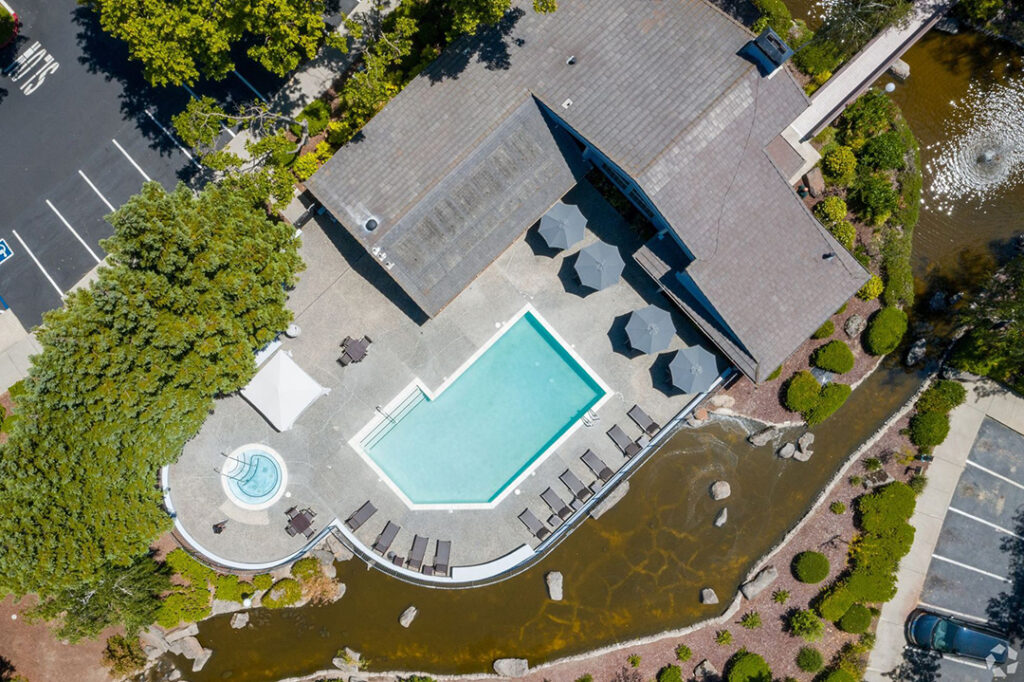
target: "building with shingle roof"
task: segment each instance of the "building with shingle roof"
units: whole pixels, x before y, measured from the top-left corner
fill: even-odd
[[[515,8],[500,26],[457,41],[409,84],[306,183],[311,192],[368,251],[428,316],[435,316],[583,177],[589,167],[598,166],[660,231],[634,258],[731,361],[755,381],[762,381],[866,281],[868,274],[809,213],[790,185],[794,164],[781,133],[809,102],[785,68],[766,74],[748,54],[753,35],[705,0],[560,0],[557,12],[545,15]]]

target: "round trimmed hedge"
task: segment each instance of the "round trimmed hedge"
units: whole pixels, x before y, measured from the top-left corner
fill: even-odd
[[[817,380],[809,371],[803,370],[794,374],[788,381],[786,386],[784,402],[787,409],[796,412],[805,412],[811,410],[818,404],[821,387]]]
[[[879,276],[872,274],[869,279],[857,292],[857,297],[864,301],[868,301],[876,299],[884,292],[884,284],[882,280]]]
[[[896,307],[886,307],[876,312],[869,321],[865,334],[865,344],[867,351],[873,355],[885,355],[895,350],[898,346],[907,330],[908,320],[906,313]]]
[[[283,578],[275,583],[261,598],[261,603],[263,607],[270,608],[280,608],[295,605],[302,599],[302,588],[300,583],[296,580],[292,578]]]
[[[854,603],[855,599],[846,586],[845,582],[840,582],[835,583],[824,592],[817,601],[816,610],[822,618],[832,622],[838,621]]]
[[[852,392],[851,386],[833,381],[822,388],[818,402],[805,416],[808,426],[813,427],[823,422],[844,404]]]
[[[656,682],[683,682],[683,677],[680,666],[672,664],[668,664],[659,670],[656,676]]]
[[[860,634],[866,632],[871,623],[872,618],[872,614],[868,608],[860,604],[853,604],[842,617],[837,624],[839,628],[845,632],[853,634]]]
[[[792,566],[793,574],[800,582],[807,583],[818,583],[825,579],[828,575],[830,570],[830,565],[826,556],[818,552],[812,551],[804,551],[795,556]]]
[[[852,351],[843,341],[835,339],[819,347],[813,352],[811,361],[814,366],[824,370],[840,374],[845,373],[853,369],[855,361]]]
[[[916,409],[920,412],[948,412],[962,404],[966,397],[966,389],[958,382],[944,379],[936,382],[923,393],[916,403]]]
[[[803,671],[812,673],[816,672],[822,668],[824,663],[823,656],[815,647],[805,646],[800,649],[796,659],[797,666]]]
[[[925,451],[929,451],[934,447],[944,442],[950,429],[949,417],[945,412],[917,412],[910,420],[909,429],[909,435],[912,443]]]
[[[857,682],[856,678],[850,673],[845,670],[837,669],[832,671],[826,676],[823,678],[822,682]]]
[[[772,682],[772,672],[766,661],[759,655],[742,649],[729,659],[726,665],[726,682]]]

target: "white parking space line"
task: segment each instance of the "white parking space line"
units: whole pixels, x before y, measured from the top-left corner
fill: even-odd
[[[112,143],[117,147],[126,158],[144,178],[147,182],[153,180],[134,160],[120,144],[115,139],[111,139]]]
[[[174,135],[155,118],[149,110],[145,110],[145,112],[149,117],[161,130],[187,157],[190,161],[198,166],[200,165],[193,157],[189,151],[183,147]]]
[[[233,73],[261,100],[265,103],[267,103],[266,98],[245,78],[236,70],[233,70]]]
[[[988,669],[986,665],[975,661],[971,661],[955,656],[947,654],[943,654],[942,657],[945,660],[984,670]]]
[[[990,475],[1013,485],[1023,490],[1024,490],[1024,485],[983,466],[976,463],[968,459],[966,463]]]
[[[66,227],[72,233],[95,260],[98,264],[102,261],[80,235],[48,199],[44,201]]]
[[[116,210],[115,208],[91,181],[81,170],[77,171],[82,178],[90,187],[94,192],[108,208],[112,213]]]
[[[182,85],[190,95],[194,99],[199,99],[195,92],[186,84],[182,84]],[[222,123],[222,128],[233,138],[237,136],[231,129],[226,126],[225,127]]]
[[[981,624],[986,624],[989,622],[987,619],[947,608],[924,602],[919,602],[919,606],[931,610],[938,611],[977,622]]]
[[[969,565],[935,553],[933,553],[931,557],[965,569],[973,571],[991,578],[999,580],[1008,584],[1013,583],[1009,579],[994,573],[989,572]]]
[[[1016,533],[991,522],[951,506],[947,508],[953,512],[982,524],[990,527],[1000,532],[1014,537],[1019,539],[1024,540],[1024,537]]]
[[[50,276],[33,253],[15,230],[12,230],[13,235],[18,241],[22,247],[57,292],[61,299],[63,300],[64,294],[60,288]]]

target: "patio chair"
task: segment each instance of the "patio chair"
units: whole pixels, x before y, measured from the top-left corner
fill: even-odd
[[[438,540],[436,544],[434,565],[431,567],[424,566],[424,574],[435,574],[447,576],[449,568],[451,541],[442,541]]]
[[[340,344],[340,347],[344,348],[353,340],[351,336],[346,336]]]
[[[399,567],[403,566],[405,562],[405,558],[391,552],[389,558],[392,564]]]
[[[311,524],[304,532],[304,534],[307,539],[311,539],[315,533],[315,529]]]
[[[352,361],[350,357],[349,357],[347,353],[343,353],[336,361],[343,367],[347,367]]]
[[[367,335],[364,335],[363,339],[366,345],[368,346],[372,343],[372,339]]]
[[[550,535],[550,531],[541,523],[531,511],[527,507],[518,517],[519,519],[535,537],[542,541]]]
[[[627,458],[631,458],[640,452],[641,446],[630,439],[617,423],[612,428],[608,430],[607,434],[613,441],[620,450]]]
[[[302,511],[306,514],[311,518],[315,518],[318,514],[311,508],[307,508]]]
[[[285,526],[286,533],[293,538],[296,534],[296,530],[290,524]]]
[[[428,544],[428,538],[417,535],[415,534],[412,546],[409,553],[408,565],[410,569],[418,571],[421,567],[423,558]]]
[[[628,416],[649,436],[653,436],[662,428],[641,408],[635,404],[628,412]]]
[[[294,505],[285,511],[285,513],[289,520],[295,518],[298,514],[297,508]]]
[[[567,469],[559,477],[562,482],[571,492],[574,498],[573,507],[578,508],[577,504],[581,505],[593,495],[593,492],[582,483],[582,482],[571,470]]]
[[[558,495],[553,489],[549,487],[541,494],[541,498],[561,520],[566,520],[572,515],[572,511]]]
[[[592,450],[588,449],[582,456],[581,459],[588,467],[594,475],[598,477],[602,483],[606,483],[613,477],[613,472]]]
[[[373,545],[372,550],[383,556],[387,552],[394,540],[400,530],[400,526],[390,521],[388,521]]]
[[[372,505],[370,501],[366,501],[363,505],[352,514],[345,522],[350,531],[354,532],[360,528],[366,521],[376,513],[377,509]]]

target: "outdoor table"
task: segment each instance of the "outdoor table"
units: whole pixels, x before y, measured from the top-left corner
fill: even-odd
[[[291,519],[289,525],[297,532],[305,532],[312,524],[312,517],[307,512],[303,511]]]
[[[345,347],[345,353],[350,358],[352,362],[359,362],[366,356],[367,350],[367,344],[362,340],[351,340]]]

